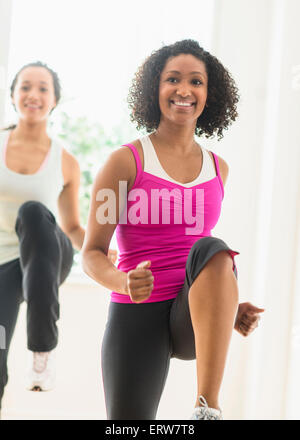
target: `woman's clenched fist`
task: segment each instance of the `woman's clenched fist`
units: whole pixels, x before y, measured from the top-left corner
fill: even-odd
[[[151,270],[147,269],[151,266],[151,261],[145,261],[138,264],[136,268],[132,270],[127,273],[127,291],[133,303],[141,303],[149,298],[153,289],[153,284],[154,278],[152,274]]]

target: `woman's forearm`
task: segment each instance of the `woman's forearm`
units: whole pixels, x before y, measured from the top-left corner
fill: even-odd
[[[79,226],[67,232],[67,234],[71,241],[73,246],[75,249],[80,251],[83,245],[85,234],[85,230],[83,227]]]
[[[127,288],[127,274],[117,269],[114,265],[104,253],[101,250],[95,249],[94,250],[84,251],[82,257],[82,266],[85,273],[97,282],[102,285],[108,289],[116,292],[121,294],[128,295]]]

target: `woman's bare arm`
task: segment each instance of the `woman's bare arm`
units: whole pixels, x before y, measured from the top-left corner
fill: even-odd
[[[59,197],[58,204],[59,210],[60,224],[62,229],[70,239],[75,249],[80,250],[83,244],[85,232],[84,228],[80,225],[79,202],[80,170],[78,162],[73,155],[72,155],[65,150],[63,150],[63,157],[62,155],[63,165],[64,187]]]
[[[82,263],[84,271],[97,282],[109,289],[128,296],[127,281],[127,274],[119,270],[112,264],[107,255],[111,239],[119,220],[119,181],[127,182],[128,190],[132,187],[136,172],[134,157],[129,149],[124,147],[112,153],[103,167],[98,173],[94,182],[92,191],[88,223],[82,251]],[[102,201],[97,201],[97,195],[100,190],[108,190],[112,191],[115,196],[115,201],[116,217],[114,222],[102,224],[99,221],[99,210],[97,220],[97,211],[106,200]]]

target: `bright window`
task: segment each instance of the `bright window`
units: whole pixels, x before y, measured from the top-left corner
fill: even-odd
[[[64,94],[60,107],[70,115],[84,115],[106,126],[113,126],[117,120],[128,114],[126,99],[130,82],[137,68],[144,58],[164,43],[168,44],[184,38],[197,39],[203,47],[210,51],[214,2],[205,0],[188,0],[184,1],[158,0],[147,1],[133,0],[126,2],[119,0],[102,2],[98,0],[13,0],[13,10],[8,78],[10,83],[17,70],[26,63],[38,60],[45,62],[56,71],[61,79]],[[7,98],[6,118],[10,123],[15,114]]]

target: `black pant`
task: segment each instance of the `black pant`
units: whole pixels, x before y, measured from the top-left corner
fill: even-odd
[[[200,272],[211,258],[218,252],[231,250],[223,240],[213,237],[204,237],[196,242],[189,253],[186,265],[186,275],[184,286],[175,299],[160,302],[135,304],[110,303],[109,314],[102,345],[102,371],[106,405],[108,419],[119,420],[154,420],[168,373],[171,357],[187,360],[195,359],[195,349],[194,334],[190,315],[188,299],[189,289]],[[237,278],[236,268],[233,263],[234,272]]]
[[[28,349],[37,352],[50,351],[56,347],[58,340],[58,332],[56,322],[59,318],[58,287],[65,280],[71,269],[73,261],[73,250],[71,242],[56,223],[55,217],[42,203],[30,201],[23,204],[19,210],[15,228],[19,239],[20,253],[20,258],[14,260],[4,264],[0,265],[0,324],[5,330],[5,349],[0,349],[0,408],[5,386],[8,380],[7,367],[8,351],[15,327],[20,305],[25,298],[27,304],[27,333]]]

